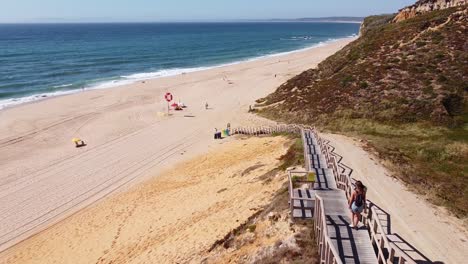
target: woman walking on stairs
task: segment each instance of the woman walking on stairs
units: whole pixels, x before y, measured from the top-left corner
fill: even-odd
[[[355,184],[355,189],[351,196],[349,200],[349,207],[351,211],[351,222],[350,227],[353,228],[358,229],[358,224],[361,217],[361,213],[362,213],[366,204],[366,188],[362,183],[361,181],[357,181]]]

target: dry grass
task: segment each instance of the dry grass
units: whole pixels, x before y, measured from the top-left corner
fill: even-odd
[[[279,167],[280,170],[284,170],[288,168],[297,165],[303,165],[304,163],[304,154],[303,156],[304,151],[302,142],[301,138],[294,138],[292,143],[288,150],[284,155],[280,157],[281,162],[282,162],[280,166]]]
[[[442,127],[435,127],[422,123],[418,123],[399,125],[389,125],[362,119],[337,119],[329,122],[324,128],[330,131],[346,134],[366,140],[379,156],[398,177],[409,185],[413,190],[426,195],[433,203],[447,207],[452,212],[459,217],[466,217],[468,212],[468,155],[468,132],[464,129],[449,129]]]

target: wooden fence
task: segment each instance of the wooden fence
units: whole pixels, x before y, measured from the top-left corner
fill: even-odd
[[[302,197],[294,196],[294,192],[293,177],[296,175],[300,175],[304,176],[308,174],[308,172],[306,171],[296,171],[288,170],[288,183],[289,201],[291,217],[292,218],[294,218],[294,209],[299,209],[294,206],[296,200],[297,201],[307,201],[314,202],[313,198]]]
[[[340,256],[332,242],[328,233],[326,220],[324,211],[324,207],[322,198],[316,193],[315,199],[314,222],[316,240],[318,244],[319,248],[319,254],[321,259],[320,263],[329,264],[342,264]]]
[[[280,124],[273,126],[243,127],[234,128],[231,132],[232,135],[240,134],[243,135],[252,135],[254,136],[267,135],[283,133],[300,133],[304,126],[295,124]],[[312,127],[308,126],[306,126],[310,129],[312,129]]]

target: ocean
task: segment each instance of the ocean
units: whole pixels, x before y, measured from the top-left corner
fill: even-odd
[[[159,23],[97,24],[0,24],[0,109],[10,106],[54,96],[90,89],[103,89],[148,79],[196,71],[249,60],[286,53],[319,45],[341,38],[357,35],[360,25],[352,23],[320,23],[268,22],[246,23]]]

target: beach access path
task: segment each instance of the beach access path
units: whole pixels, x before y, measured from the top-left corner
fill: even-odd
[[[155,175],[163,169],[209,150],[221,142],[213,140],[214,128],[224,128],[228,122],[234,125],[248,125],[259,121],[257,117],[247,114],[249,105],[253,105],[255,100],[271,93],[282,83],[303,71],[313,67],[354,39],[350,38],[300,52],[170,77],[151,80],[105,90],[93,90],[66,96],[53,98],[0,111],[0,251],[5,249],[108,195],[125,189]],[[167,105],[164,99],[165,92],[172,92],[175,100],[183,102],[189,107],[181,112],[173,112],[172,116],[165,116]],[[77,149],[70,140],[76,137],[83,139],[88,146]],[[211,109],[204,109],[207,101]]]
[[[391,177],[391,172],[384,167],[377,157],[364,150],[363,144],[355,139],[341,135],[331,134],[320,134],[326,139],[332,141],[336,152],[343,156],[343,162],[353,169],[352,177],[363,181],[368,190],[367,198],[384,210],[390,217],[390,233],[399,236],[415,249],[404,250],[411,255],[412,250],[419,251],[413,257],[421,254],[436,263],[465,263],[468,258],[468,234],[462,220],[450,215],[445,209],[432,205],[422,197],[413,192],[401,182]]]

